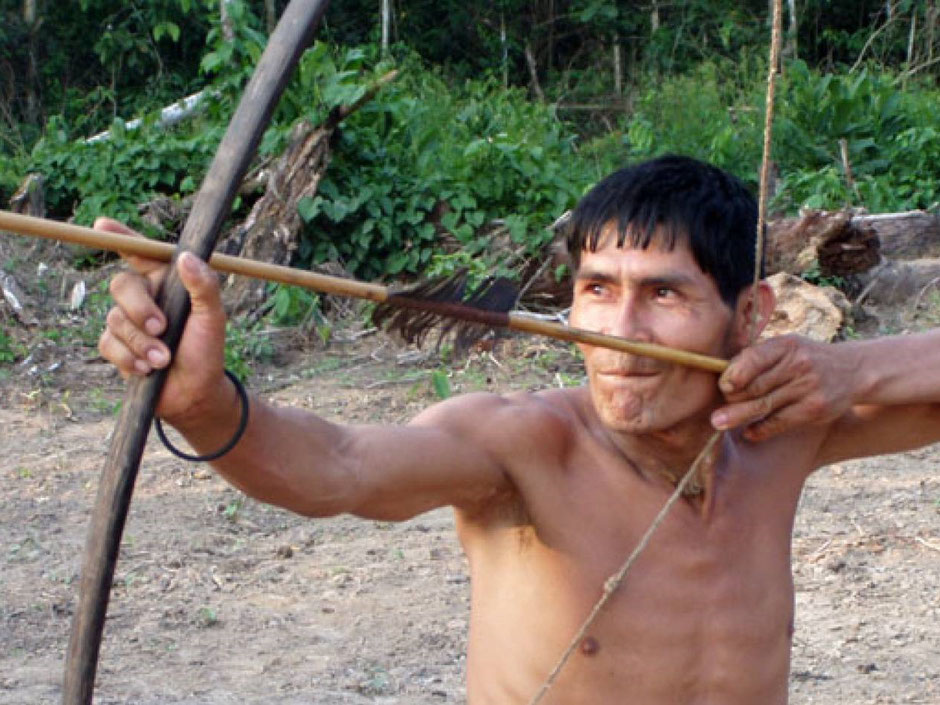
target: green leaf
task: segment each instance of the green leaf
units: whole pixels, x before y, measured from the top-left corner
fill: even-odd
[[[399,251],[393,254],[389,257],[386,263],[386,269],[387,273],[392,275],[400,273],[404,269],[408,262],[408,253]]]
[[[298,213],[305,222],[312,222],[320,212],[320,206],[324,199],[318,196],[314,198],[306,197],[301,198],[297,204],[297,209]]]
[[[438,398],[442,400],[448,399],[452,394],[452,390],[447,373],[443,370],[435,370],[431,375],[432,386]]]
[[[527,231],[527,220],[521,216],[511,215],[506,217],[505,221],[506,225],[509,230],[512,241],[519,243],[524,242]]]
[[[291,297],[289,289],[286,287],[281,286],[276,290],[274,308],[275,316],[280,319],[288,318],[287,317],[291,307]]]

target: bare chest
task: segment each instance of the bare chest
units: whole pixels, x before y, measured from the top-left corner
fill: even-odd
[[[559,685],[567,703],[587,698],[595,702],[615,702],[627,682],[647,702],[784,702],[793,612],[793,592],[789,561],[790,533],[799,489],[760,475],[733,475],[729,468],[721,480],[710,517],[704,518],[699,505],[683,500],[673,507],[628,571],[573,656]],[[508,526],[492,533],[490,547],[474,562],[474,630],[471,634],[471,666],[474,647],[484,641],[487,654],[502,654],[499,663],[522,659],[532,670],[526,679],[526,667],[506,677],[530,689],[562,652],[604,592],[604,586],[636,549],[670,492],[666,488],[596,468],[590,482],[573,481],[557,487],[531,506],[528,526]],[[492,600],[496,593],[511,600]]]

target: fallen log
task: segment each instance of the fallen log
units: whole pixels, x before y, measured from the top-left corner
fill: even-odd
[[[766,253],[765,266],[768,274],[783,272],[800,276],[817,267],[822,276],[845,276],[869,270],[881,261],[880,242],[874,228],[845,211],[832,212],[820,211],[806,211],[797,218],[789,218],[769,223],[766,241]]]
[[[156,122],[157,126],[162,128],[171,127],[186,119],[195,113],[207,95],[206,91],[199,91],[161,109]],[[85,144],[93,144],[110,139],[112,133],[108,130],[85,139]],[[122,123],[125,130],[137,130],[143,123],[143,118],[136,118]]]
[[[940,257],[940,214],[919,211],[879,214],[862,214],[845,211],[814,211],[803,212],[799,217],[778,220],[768,225],[766,270],[769,275],[780,271],[801,275],[817,267],[822,276],[844,276],[869,271],[884,259],[911,259]]]
[[[932,213],[919,210],[899,213],[856,215],[852,221],[873,229],[881,244],[881,255],[891,259],[911,259],[940,257],[940,212]]]
[[[879,267],[859,276],[859,282],[863,288],[855,301],[856,305],[866,302],[885,305],[909,304],[916,308],[931,291],[940,291],[940,258],[923,258],[912,260],[887,260]]]

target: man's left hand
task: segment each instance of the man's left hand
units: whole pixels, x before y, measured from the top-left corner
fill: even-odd
[[[802,337],[790,335],[774,338],[747,348],[733,358],[719,380],[719,387],[728,403],[712,413],[711,420],[716,429],[725,430],[743,427],[743,436],[749,441],[762,441],[799,426],[825,424],[842,416],[851,406],[856,366],[847,346],[823,344]]]

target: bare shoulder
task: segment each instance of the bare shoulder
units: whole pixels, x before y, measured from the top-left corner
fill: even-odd
[[[577,389],[559,389],[534,392],[492,393],[474,393],[457,396],[428,408],[413,419],[411,423],[416,426],[439,428],[481,445],[498,456],[508,465],[517,456],[563,452],[564,445],[570,443],[579,404],[578,397],[582,392]]]
[[[557,487],[556,481],[577,442],[583,393],[576,389],[556,389],[534,392],[517,392],[505,394],[475,393],[452,398],[427,409],[412,421],[413,426],[435,429],[448,435],[454,442],[451,447],[472,449],[473,454],[485,456],[492,467],[498,468],[504,482],[498,485],[498,491],[489,494],[481,501],[457,505],[458,531],[466,548],[473,543],[472,537],[478,529],[485,533],[496,525],[524,526],[531,522],[531,503],[549,487]]]

